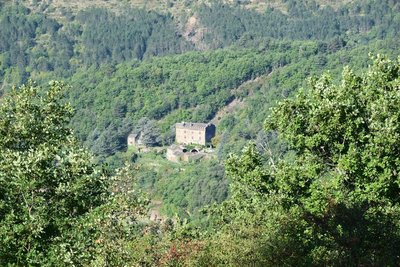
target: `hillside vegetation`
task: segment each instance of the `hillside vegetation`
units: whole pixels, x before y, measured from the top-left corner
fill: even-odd
[[[143,8],[148,10],[163,11],[167,10],[169,12],[175,15],[183,15],[188,12],[194,12],[198,6],[205,4],[209,5],[215,3],[216,1],[205,0],[195,1],[187,0],[183,1],[171,0],[128,0],[124,1],[108,0],[84,1],[70,0],[72,1],[46,0],[38,0],[34,1],[23,1],[29,8],[40,10],[56,17],[59,17],[63,16],[63,12],[68,11],[75,13],[91,7],[100,7],[118,11],[122,7],[131,6],[129,7]],[[243,1],[231,0],[225,0],[220,2],[229,5],[235,6],[239,5],[243,7],[261,12],[268,8],[276,8],[286,13],[292,2],[281,0],[247,0]],[[329,6],[336,9],[344,5],[352,2],[352,0],[339,0],[337,1],[318,0],[314,1],[309,1],[308,3],[316,4],[322,6]]]
[[[0,25],[4,30],[0,32],[0,68],[1,88],[6,89],[12,84],[25,82],[27,78],[44,79],[52,77],[69,77],[79,70],[106,63],[114,65],[132,59],[142,60],[147,58],[172,54],[178,54],[192,50],[202,50],[223,48],[230,46],[260,48],[268,49],[268,44],[273,40],[314,40],[320,45],[320,49],[337,50],[343,49],[347,43],[367,43],[373,39],[394,38],[399,24],[398,12],[399,6],[397,2],[388,1],[362,1],[342,6],[336,10],[310,3],[305,5],[302,1],[288,1],[288,14],[276,9],[269,9],[261,14],[236,5],[224,5],[216,2],[209,5],[200,5],[193,14],[184,18],[175,17],[169,13],[150,11],[134,7],[121,8],[118,13],[114,10],[97,7],[79,10],[76,14],[67,12],[64,19],[55,18],[41,11],[29,9],[22,5],[1,5]]]
[[[142,2],[119,4],[110,9],[100,5],[69,10],[56,5],[72,5],[76,2],[65,2],[50,1],[27,5],[2,5],[0,15],[1,34],[0,43],[0,76],[1,92],[6,94],[12,85],[25,82],[30,78],[42,83],[52,79],[65,79],[71,86],[66,95],[76,110],[70,124],[78,138],[103,162],[107,162],[114,167],[123,166],[123,159],[131,156],[118,156],[126,150],[126,137],[133,130],[137,129],[139,120],[150,120],[157,134],[158,145],[168,145],[174,141],[173,124],[179,120],[208,122],[222,109],[234,100],[242,102],[241,108],[218,119],[219,123],[215,141],[217,158],[222,162],[229,153],[238,152],[250,139],[259,142],[264,151],[278,155],[282,153],[282,147],[273,135],[265,134],[262,129],[263,120],[276,101],[293,94],[309,75],[318,75],[325,69],[338,73],[346,63],[361,68],[367,67],[367,51],[375,53],[382,52],[395,56],[399,47],[396,37],[400,20],[398,14],[399,4],[392,1],[365,1],[337,4],[334,9],[324,3],[296,1],[273,1],[268,3],[272,5],[285,5],[285,9],[270,9],[260,12],[243,7],[256,3],[183,2],[192,11],[180,17],[149,7],[161,7],[155,2],[147,2],[146,10],[138,7]],[[240,86],[259,77],[263,82]],[[55,17],[51,12],[51,8],[62,15]],[[98,2],[85,0],[84,5]],[[265,149],[266,141],[270,147]]]
[[[68,265],[216,266],[220,265],[243,266],[396,266],[399,248],[397,158],[397,117],[398,62],[387,59],[399,57],[400,2],[391,0],[343,1],[256,0],[240,1],[114,1],[36,1],[0,2],[0,164],[0,234],[3,246],[0,250],[0,265]],[[208,122],[217,123],[217,133],[212,142],[214,149],[208,160],[176,163],[165,160],[165,151],[174,141],[174,124],[181,121]],[[145,134],[148,151],[127,146],[127,135],[132,132]],[[162,221],[150,222],[147,213],[157,214]],[[44,205],[48,201],[62,208],[60,212]],[[93,202],[81,198],[93,194]],[[72,224],[65,218],[67,214],[75,219]],[[12,89],[13,85],[28,84],[18,89]],[[69,197],[63,203],[62,196],[68,191]],[[75,226],[82,230],[70,231]]]

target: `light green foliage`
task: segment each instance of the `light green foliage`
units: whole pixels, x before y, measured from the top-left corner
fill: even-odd
[[[113,246],[114,242],[125,244],[137,229],[136,222],[137,216],[143,213],[146,201],[140,194],[126,185],[133,183],[130,174],[127,170],[119,172],[115,177],[109,177],[94,167],[91,155],[79,146],[67,125],[72,113],[71,105],[60,102],[60,97],[65,86],[53,81],[45,92],[31,83],[15,90],[4,99],[0,109],[0,265],[36,266],[57,265],[55,266],[88,264],[94,260],[103,266],[124,259],[127,247],[123,246],[117,248]]]
[[[310,228],[304,237],[312,239],[315,244],[309,255],[315,262],[329,260],[320,257],[325,254],[333,255],[328,259],[343,264],[394,264],[397,260],[400,243],[399,228],[400,204],[398,198],[400,191],[398,173],[400,168],[398,146],[400,130],[398,123],[400,118],[399,103],[400,99],[399,86],[399,62],[393,62],[384,57],[378,55],[374,63],[364,75],[357,75],[347,67],[344,71],[341,84],[333,84],[329,76],[324,75],[319,79],[310,79],[310,89],[301,91],[295,98],[284,101],[275,109],[267,124],[267,128],[277,130],[296,152],[297,156],[294,163],[282,165],[276,173],[278,188],[287,194],[285,205],[291,208],[299,206]]]
[[[157,200],[160,204],[154,208],[163,215],[170,217],[179,216],[179,218],[185,218],[196,224],[205,219],[199,211],[202,207],[215,203],[219,203],[226,199],[228,186],[224,174],[224,170],[222,165],[216,161],[211,159],[206,159],[192,163],[184,163],[186,162],[175,163],[165,160],[165,152],[158,154],[153,153],[139,154],[135,166],[137,169],[135,176],[138,179],[139,187],[148,192],[152,199]]]
[[[248,213],[248,209],[253,210],[256,205],[252,203],[241,202],[242,199],[248,199],[252,201],[258,197],[263,195],[271,190],[272,178],[264,168],[263,169],[262,158],[256,148],[253,144],[243,150],[243,154],[240,158],[234,155],[230,156],[226,163],[226,168],[227,176],[232,179],[231,188],[232,193],[231,204],[236,201],[240,201],[240,203],[235,203],[238,214],[239,217],[242,212]]]
[[[262,74],[270,72],[272,60],[280,57],[282,53],[270,54],[265,54],[252,50],[222,50],[213,52],[191,52],[181,55],[155,58],[141,62],[133,61],[118,65],[113,73],[108,74],[108,68],[92,69],[78,73],[72,77],[71,84],[76,86],[69,94],[72,103],[78,109],[77,114],[72,121],[72,126],[80,138],[86,141],[86,145],[99,155],[108,156],[123,148],[126,144],[126,137],[131,131],[155,128],[150,125],[143,128],[143,122],[138,121],[145,116],[150,120],[157,120],[164,142],[171,142],[170,134],[171,128],[177,121],[187,121],[208,122],[218,110],[230,102],[234,97],[231,89],[236,87],[245,81]],[[121,102],[125,108],[121,108]]]
[[[400,63],[378,55],[371,67],[363,75],[358,75],[346,67],[340,84],[334,83],[328,75],[311,79],[309,88],[301,91],[294,97],[281,102],[273,111],[266,124],[266,130],[276,130],[294,152],[293,160],[282,160],[276,165],[264,163],[253,145],[248,147],[240,157],[232,156],[227,163],[228,176],[232,179],[232,197],[215,211],[220,214],[220,223],[230,223],[221,228],[216,237],[209,238],[204,254],[196,258],[204,265],[211,264],[291,266],[295,265],[352,266],[368,265],[397,266],[400,246],[400,209],[399,150],[400,90]],[[251,238],[252,243],[246,243]],[[222,250],[222,254],[215,251]]]
[[[45,96],[38,96],[37,88],[32,85],[23,86],[19,91],[15,90],[10,97],[6,98],[1,108],[0,132],[1,132],[0,148],[1,206],[1,232],[2,248],[1,257],[3,262],[13,261],[20,264],[40,264],[45,258],[53,239],[76,223],[76,219],[93,207],[100,203],[105,185],[100,176],[89,164],[90,158],[88,154],[79,148],[66,125],[72,113],[71,107],[56,101],[62,85],[55,82]],[[64,219],[70,217],[69,222]]]

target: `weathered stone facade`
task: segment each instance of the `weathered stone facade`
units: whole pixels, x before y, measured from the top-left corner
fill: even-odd
[[[176,124],[176,142],[180,144],[194,144],[205,145],[211,142],[211,140],[215,135],[216,129],[215,125],[208,123],[209,124],[203,123],[197,123],[184,122]]]

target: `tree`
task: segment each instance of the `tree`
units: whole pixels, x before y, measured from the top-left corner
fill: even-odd
[[[394,265],[399,256],[400,240],[398,219],[400,215],[400,204],[398,196],[400,192],[398,174],[400,166],[398,162],[399,154],[398,150],[400,129],[398,122],[400,118],[399,97],[399,62],[392,62],[385,57],[377,56],[373,66],[363,75],[357,75],[347,67],[344,71],[341,85],[333,84],[332,79],[326,75],[310,81],[311,88],[307,91],[301,91],[295,98],[282,102],[274,111],[267,124],[267,129],[276,129],[296,152],[296,161],[291,164],[283,164],[276,174],[278,187],[287,194],[287,206],[299,207],[310,232],[304,238],[311,239],[314,244],[308,253],[315,263],[332,262],[344,265]]]
[[[159,144],[161,140],[160,135],[160,131],[156,124],[156,122],[145,117],[142,117],[137,123],[134,127],[133,132],[139,135],[139,140],[143,145],[151,147]]]
[[[397,266],[400,255],[400,181],[399,177],[400,117],[400,61],[393,62],[385,57],[377,56],[373,64],[365,74],[357,75],[347,67],[344,71],[341,84],[335,84],[327,74],[318,79],[310,79],[310,87],[302,90],[293,98],[285,100],[275,108],[266,123],[266,131],[276,130],[286,142],[293,153],[290,160],[281,160],[272,166],[262,162],[260,156],[253,145],[246,149],[241,157],[233,156],[227,162],[228,176],[232,178],[231,199],[224,203],[221,214],[222,222],[230,222],[210,245],[211,249],[218,241],[224,251],[224,260],[237,265],[241,258],[234,261],[238,254],[243,257],[250,247],[254,254],[248,254],[254,261],[245,263],[268,265],[379,266]],[[233,245],[221,243],[232,235]],[[245,245],[248,238],[253,239],[252,244]],[[237,250],[235,243],[244,244]],[[215,253],[211,255],[221,258],[221,254]]]
[[[295,98],[284,101],[274,110],[267,123],[267,129],[277,130],[296,153],[296,160],[289,164],[282,164],[280,169],[275,173],[277,187],[286,194],[286,206],[299,208],[309,230],[304,239],[312,240],[313,246],[308,252],[314,263],[322,264],[359,265],[395,265],[399,258],[400,238],[400,229],[399,218],[400,214],[399,153],[400,118],[399,93],[400,61],[393,62],[385,57],[378,55],[373,64],[365,74],[357,75],[347,67],[344,71],[341,84],[335,85],[327,74],[318,79],[310,79],[310,90],[302,90]]]
[[[13,90],[10,95],[4,98],[0,110],[0,265],[37,266],[55,266],[88,264],[96,262],[104,266],[114,260],[115,254],[101,250],[116,241],[121,244],[125,240],[120,236],[131,236],[136,218],[143,211],[146,200],[139,195],[118,186],[121,181],[126,181],[127,172],[121,172],[115,177],[111,177],[92,164],[92,156],[78,144],[67,125],[73,113],[71,106],[60,101],[65,86],[58,82],[52,82],[46,93],[32,83]],[[122,247],[119,253],[123,253],[126,247]]]

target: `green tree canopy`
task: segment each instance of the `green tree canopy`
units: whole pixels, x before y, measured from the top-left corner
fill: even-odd
[[[253,264],[281,266],[287,265],[348,266],[398,266],[400,255],[400,151],[400,61],[393,61],[378,55],[366,73],[359,75],[348,68],[344,70],[341,83],[335,83],[329,75],[311,79],[309,88],[303,89],[294,97],[283,101],[275,108],[266,123],[266,131],[275,130],[286,141],[293,153],[290,158],[272,162],[264,161],[253,145],[244,150],[242,156],[232,156],[227,163],[227,173],[231,180],[232,197],[224,204],[222,222],[230,222],[229,226],[210,242],[212,252],[215,245],[226,253],[212,253],[213,264],[228,263],[236,265],[249,265]]]
[[[32,83],[15,90],[2,101],[0,108],[0,265],[35,266],[56,266],[97,263],[102,266],[124,258],[126,236],[132,237],[134,223],[137,217],[143,210],[143,204],[147,201],[132,191],[126,191],[131,187],[124,185],[130,174],[123,170],[117,177],[109,177],[102,171],[92,164],[92,156],[80,147],[67,126],[73,111],[69,104],[64,104],[60,99],[65,85],[53,81],[46,93]],[[116,242],[121,245],[118,251],[113,251],[111,244]]]
[[[320,78],[310,80],[310,89],[299,92],[295,98],[284,101],[274,110],[267,123],[267,129],[277,130],[296,153],[296,160],[291,163],[283,163],[274,175],[276,187],[286,194],[285,203],[289,210],[295,208],[301,210],[302,218],[307,225],[307,231],[303,233],[303,240],[312,240],[313,245],[308,252],[314,263],[338,263],[342,265],[395,265],[399,258],[400,238],[400,192],[399,165],[400,129],[400,61],[393,62],[385,57],[378,55],[373,64],[365,74],[358,75],[348,68],[344,70],[341,84],[334,84],[328,74]]]

